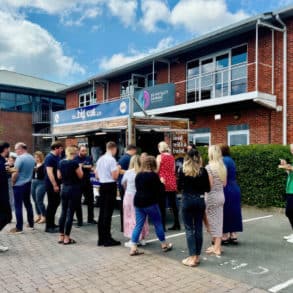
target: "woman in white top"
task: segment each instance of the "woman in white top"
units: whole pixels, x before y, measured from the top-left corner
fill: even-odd
[[[129,169],[125,173],[123,177],[121,182],[125,189],[125,193],[123,203],[123,209],[124,221],[123,225],[124,227],[124,237],[131,238],[133,230],[136,224],[136,220],[134,202],[134,198],[136,191],[135,182],[136,174],[139,172],[141,164],[139,155],[133,155],[130,162]],[[140,238],[140,244],[145,246],[145,239],[149,233],[149,228],[148,221],[146,221],[143,228]],[[125,245],[126,247],[130,247],[131,242],[126,242]]]

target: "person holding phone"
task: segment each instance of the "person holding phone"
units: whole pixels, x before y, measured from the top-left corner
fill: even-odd
[[[293,166],[287,163],[287,161],[283,159],[280,159],[280,163],[279,168],[286,170],[288,175],[287,179],[286,188],[286,215],[291,225],[292,231],[293,229]],[[283,237],[289,243],[293,243],[293,233]],[[290,144],[290,151],[293,156],[293,144]]]

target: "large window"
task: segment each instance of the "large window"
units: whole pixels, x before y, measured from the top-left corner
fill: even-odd
[[[197,130],[200,132],[193,133],[189,135],[189,141],[190,141],[197,146],[209,146],[211,143],[211,134],[209,128],[205,128],[207,129],[201,129]]]
[[[21,112],[32,112],[32,102],[33,97],[31,95],[21,94],[10,92],[0,92],[0,110],[10,111]]]
[[[208,99],[243,93],[247,91],[247,45],[243,45],[212,56],[193,60],[187,63],[187,86],[186,84],[187,92],[187,103]]]
[[[83,93],[79,95],[79,107],[83,107],[91,105],[96,103],[96,96],[92,93],[94,92],[86,92],[88,93]]]
[[[228,145],[231,146],[244,145],[248,145],[249,143],[249,130],[236,130],[232,131],[228,131]]]

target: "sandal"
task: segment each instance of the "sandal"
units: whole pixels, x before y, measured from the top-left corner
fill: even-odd
[[[221,257],[221,253],[216,253],[214,249],[212,250],[206,250],[206,254],[213,256],[215,256],[219,258]]]
[[[229,240],[229,244],[230,243],[234,245],[237,245],[238,243],[238,239],[236,238],[230,238]]]
[[[173,248],[173,247],[172,243],[168,243],[168,244],[165,245],[167,246],[162,247],[162,251],[165,252],[171,251]]]
[[[69,238],[69,242],[63,242],[64,245],[76,244],[76,241],[74,240],[75,239]]]
[[[183,260],[182,259],[182,264],[186,266],[193,267],[194,267],[198,266],[200,262],[195,262],[195,263],[191,261],[189,257],[187,258]]]
[[[130,252],[130,256],[138,256],[144,254],[144,252],[143,251],[139,251],[137,248],[136,250],[134,250]]]
[[[60,237],[61,238],[58,240],[58,244],[63,244],[64,242],[64,234],[60,234],[59,238]],[[63,240],[61,240],[62,236],[63,238]]]

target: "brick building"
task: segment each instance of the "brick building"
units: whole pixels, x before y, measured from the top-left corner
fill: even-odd
[[[170,103],[158,103],[157,107],[147,108],[145,99],[141,104],[149,117],[158,116],[189,119],[189,139],[200,145],[205,145],[219,143],[226,143],[230,145],[249,144],[286,144],[293,141],[293,6],[284,9],[256,16],[242,21],[145,58],[96,76],[91,77],[86,81],[68,87],[62,93],[66,94],[66,109],[87,107],[92,104],[99,104],[127,97],[137,97],[134,102],[150,90],[163,85],[174,85],[176,90],[170,92],[170,96],[163,97]],[[63,137],[74,143],[85,140],[90,144],[96,141],[95,135],[100,135],[89,130],[85,127],[76,135],[68,131],[63,133]],[[140,144],[145,146],[151,139],[154,143],[167,133],[157,122],[155,127],[150,127],[151,135],[145,135]],[[141,129],[137,127],[134,136],[137,143],[141,135]],[[155,93],[150,95],[151,101],[163,98]],[[142,116],[142,110],[138,108],[132,116]],[[119,134],[123,133],[123,129],[119,129]],[[109,134],[108,129],[104,129],[105,133]]]
[[[18,141],[26,142],[30,151],[39,150],[47,151],[49,146],[52,141],[51,132],[51,112],[65,109],[65,95],[58,93],[65,85],[60,84],[25,75],[5,70],[0,70],[0,140],[11,142],[12,145]]]

